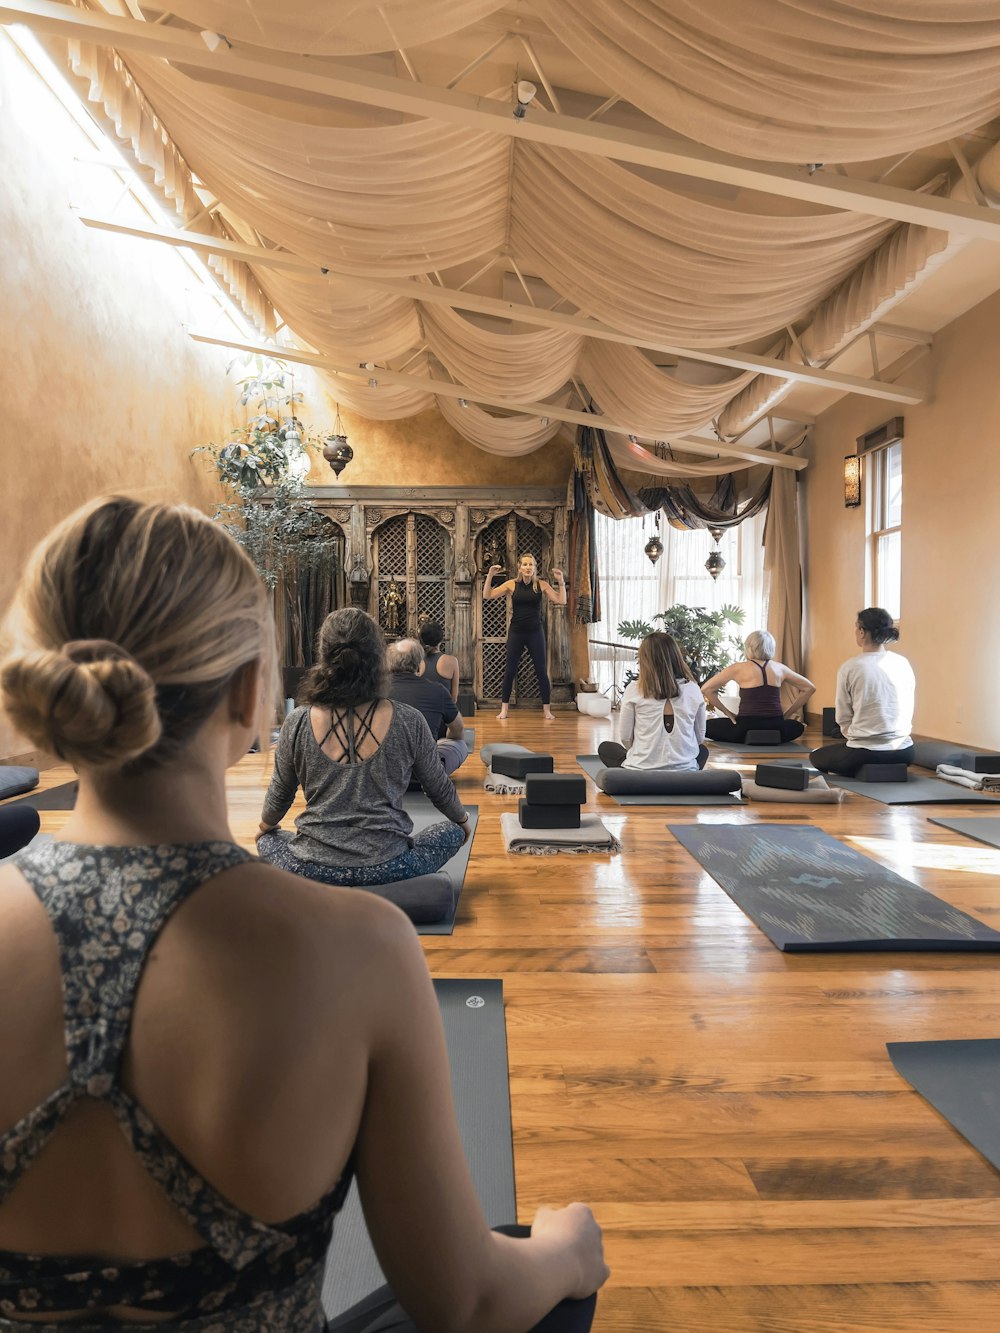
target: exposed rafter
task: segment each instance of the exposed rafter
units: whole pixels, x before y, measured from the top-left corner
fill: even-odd
[[[585,426],[599,426],[606,431],[627,436],[634,433],[634,428],[605,416],[582,412],[543,402],[514,402],[481,394],[465,386],[449,381],[384,369],[338,363],[329,357],[296,349],[227,339],[192,332],[188,335],[195,341],[254,354],[260,354],[314,367],[330,374],[367,382],[374,377],[378,382],[416,388],[439,396],[466,400],[483,406]],[[716,458],[738,458],[750,462],[799,471],[807,467],[806,459],[725,443],[674,435],[669,442],[681,451]]]
[[[0,3],[0,22],[21,22],[39,31],[141,53],[179,63],[190,73],[211,83],[324,105],[348,101],[489,131],[497,134],[660,169],[696,178],[1000,242],[1000,213],[955,199],[923,194],[883,184],[833,175],[809,174],[807,170],[751,162],[665,135],[623,129],[534,107],[524,120],[513,119],[507,104],[321,60],[248,47],[210,52],[198,34],[75,9],[54,0],[8,0]]]
[[[407,298],[574,333],[599,340],[661,352],[686,359],[763,373],[781,378],[910,405],[923,402],[923,394],[918,390],[820,368],[798,365],[778,359],[729,349],[691,349],[653,340],[639,340],[586,317],[562,313],[409,279],[364,278],[358,280],[377,290]],[[285,251],[271,250],[197,232],[152,226],[141,228],[97,216],[82,214],[80,220],[90,227],[222,255],[252,264],[320,276],[324,272],[316,263]]]

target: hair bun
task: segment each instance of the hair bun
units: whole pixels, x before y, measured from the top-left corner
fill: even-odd
[[[49,750],[76,767],[118,767],[149,749],[160,738],[161,728],[154,682],[146,670],[119,646],[104,640],[79,640],[66,644],[62,651],[40,650],[10,658],[3,666],[0,681],[6,707],[15,726],[41,749]]]

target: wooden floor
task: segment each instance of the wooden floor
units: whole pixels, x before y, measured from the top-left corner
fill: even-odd
[[[476,754],[456,776],[462,799],[480,806],[480,820],[454,935],[423,940],[435,976],[501,976],[505,986],[519,1213],[526,1222],[538,1203],[586,1199],[604,1226],[612,1276],[599,1305],[596,1328],[605,1333],[845,1333],[963,1333],[1000,1328],[1000,1176],[895,1074],[884,1048],[887,1040],[1000,1036],[1000,961],[987,955],[784,955],[778,952],[667,832],[668,821],[812,823],[1000,929],[1000,853],[928,823],[939,807],[890,807],[850,794],[841,806],[619,807],[589,784],[590,804],[624,843],[620,856],[513,857],[503,853],[498,816],[517,802],[483,792],[483,766]],[[477,746],[498,738],[552,751],[562,772],[609,734],[608,723],[567,711],[546,725],[538,713],[514,711],[506,724],[482,712],[475,719]],[[231,812],[236,836],[250,847],[268,771],[260,756],[249,756],[230,774]],[[55,831],[65,816],[46,814],[42,826]],[[67,780],[65,770],[49,770],[44,784]],[[950,814],[983,813],[983,807],[958,806]]]

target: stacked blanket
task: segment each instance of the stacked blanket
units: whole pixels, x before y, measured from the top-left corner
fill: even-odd
[[[596,815],[582,815],[579,829],[526,829],[521,826],[517,814],[510,812],[501,815],[501,830],[506,850],[513,853],[548,855],[560,853],[613,853],[621,850],[621,844]]]
[[[939,764],[936,769],[937,775],[941,778],[973,790],[995,793],[1000,795],[1000,773],[988,774],[977,773],[954,765],[944,764]]]

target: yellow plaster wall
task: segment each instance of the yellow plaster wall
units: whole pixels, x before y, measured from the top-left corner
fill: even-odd
[[[923,734],[995,748],[1000,746],[1000,618],[996,613],[996,590],[1000,583],[1000,545],[995,538],[1000,514],[1000,397],[996,358],[1000,297],[998,292],[935,335],[932,354],[904,376],[901,382],[920,387],[928,394],[924,404],[899,410],[905,421],[903,459],[901,633],[898,649],[910,659],[918,679],[914,730]],[[810,467],[805,474],[806,552],[806,669],[818,688],[813,707],[833,704],[837,665],[855,652],[852,629],[857,610],[866,605],[866,524],[869,478],[864,479],[865,504],[852,511],[843,507],[843,456],[854,451],[856,437],[896,414],[890,405],[873,399],[846,397],[818,418]]]

